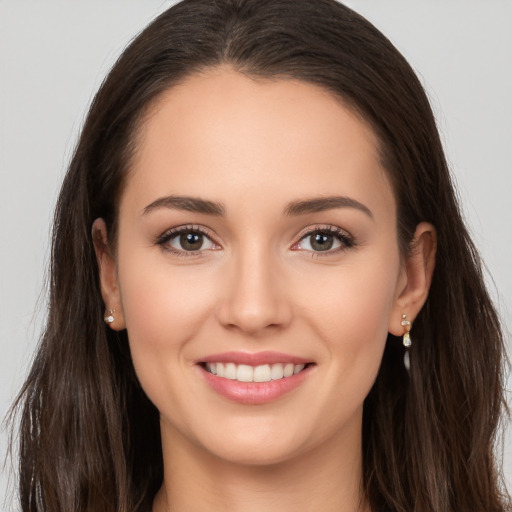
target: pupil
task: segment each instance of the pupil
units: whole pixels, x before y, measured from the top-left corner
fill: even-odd
[[[203,243],[203,235],[195,233],[188,233],[180,235],[180,243],[183,249],[189,251],[199,250]]]
[[[328,234],[318,233],[312,237],[311,245],[314,250],[321,251],[325,251],[330,249],[333,245],[333,236]]]

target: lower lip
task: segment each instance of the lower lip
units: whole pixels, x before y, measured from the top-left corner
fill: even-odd
[[[285,378],[264,382],[241,382],[236,380],[232,380],[214,375],[201,366],[199,367],[206,381],[215,392],[228,399],[242,404],[255,405],[267,403],[276,400],[300,386],[309,375],[313,365],[310,365],[297,374]]]

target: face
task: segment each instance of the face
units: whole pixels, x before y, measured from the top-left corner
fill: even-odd
[[[116,306],[117,316],[113,328],[127,328],[134,365],[142,387],[160,412],[163,442],[189,443],[199,451],[235,462],[262,464],[287,460],[323,446],[359,445],[363,402],[376,377],[390,326],[398,323],[407,276],[397,245],[395,198],[379,159],[376,139],[370,128],[334,96],[316,86],[292,80],[253,80],[228,69],[215,69],[195,76],[166,92],[153,107],[140,132],[139,147],[120,203],[118,245],[109,281],[103,264],[102,279],[105,302]]]

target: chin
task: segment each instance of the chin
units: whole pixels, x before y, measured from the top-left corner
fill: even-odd
[[[315,444],[316,434],[308,429],[298,429],[296,419],[290,417],[272,418],[266,415],[256,416],[249,418],[232,417],[226,422],[218,422],[214,425],[205,426],[205,424],[181,428],[179,444],[185,450],[192,450],[205,461],[211,458],[233,464],[244,466],[266,466],[279,464],[294,459],[307,450],[310,444]],[[172,443],[176,443],[178,439],[176,435],[171,435]]]
[[[296,446],[291,446],[291,443],[281,442],[256,443],[248,441],[232,443],[228,446],[216,446],[212,449],[208,450],[213,456],[228,463],[243,466],[252,466],[257,467],[270,466],[282,464],[295,459],[300,456],[301,450]]]

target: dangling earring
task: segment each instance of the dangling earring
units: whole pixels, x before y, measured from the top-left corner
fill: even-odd
[[[111,309],[106,309],[105,312],[104,316],[104,320],[106,324],[110,324],[114,322],[115,318],[114,316],[115,310]]]
[[[404,354],[404,358],[403,362],[405,367],[408,372],[410,371],[410,359],[409,348],[412,344],[410,336],[411,322],[407,320],[407,317],[404,313],[402,316],[401,324],[405,329],[406,331],[403,335],[402,341],[403,345],[406,349]]]
[[[401,325],[405,327],[406,331],[403,335],[403,339],[402,340],[403,346],[407,348],[411,347],[412,343],[410,336],[411,322],[407,320],[407,317],[404,313],[402,316]]]

